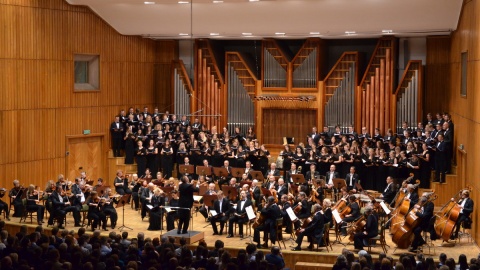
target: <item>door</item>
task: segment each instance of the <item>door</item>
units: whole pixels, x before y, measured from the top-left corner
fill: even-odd
[[[105,178],[103,145],[104,135],[91,135],[89,136],[77,136],[67,137],[67,145],[66,149],[68,154],[67,158],[66,173],[65,177],[73,182],[76,177],[80,176],[80,172],[85,171],[87,174],[87,178],[95,181],[100,177]]]

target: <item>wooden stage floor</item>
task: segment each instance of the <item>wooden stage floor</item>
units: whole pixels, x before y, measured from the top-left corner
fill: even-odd
[[[430,250],[424,249],[423,253],[437,259],[440,253],[445,253],[457,261],[460,254],[465,254],[468,259],[475,257],[480,253],[480,249],[472,239],[473,238],[463,237],[458,242],[446,243],[442,246],[442,241],[438,240],[434,242],[435,248]],[[193,224],[191,223],[189,229],[204,232],[204,238],[209,247],[213,247],[215,241],[219,239],[224,241],[226,249],[232,250],[245,248],[247,244],[250,240],[247,238],[242,240],[237,236],[230,238],[226,238],[226,227],[223,235],[214,235],[210,225],[206,226],[208,224],[200,213],[193,213]],[[139,232],[143,232],[145,236],[150,238],[159,237],[167,231],[148,231],[148,216],[142,221],[140,215],[140,211],[137,212],[128,205],[125,208],[125,225],[133,229],[128,230],[130,238],[136,237]],[[327,254],[324,248],[317,252],[315,251],[290,251],[295,243],[289,240],[285,240],[286,249],[281,245],[283,254],[295,253],[316,254]],[[353,250],[353,243],[349,243],[348,237],[342,239],[342,244],[337,243],[333,245],[333,249],[328,254],[337,256],[345,247],[350,250]],[[399,255],[407,252],[407,250],[401,249],[395,250],[395,245],[392,241],[387,229],[386,240],[389,247],[387,253],[395,258]],[[68,224],[65,229],[77,231],[79,227],[73,227],[73,218],[70,213],[67,217]],[[118,227],[122,226],[122,222],[123,214],[121,209],[117,209],[119,218],[117,223],[117,227],[114,232],[121,233]],[[6,221],[7,229],[19,225],[19,218],[11,218],[11,221]],[[382,252],[381,246],[372,247],[372,253],[377,254]],[[30,225],[30,219],[27,219],[27,223],[21,223],[27,225],[32,228],[36,227],[36,222]],[[330,237],[331,241],[335,241],[335,234],[332,228],[330,232]],[[305,250],[309,243],[305,240],[301,248]],[[102,235],[108,236],[112,229],[106,232],[102,231]],[[290,235],[284,234],[284,239],[288,239]],[[264,251],[269,253],[269,250]]]

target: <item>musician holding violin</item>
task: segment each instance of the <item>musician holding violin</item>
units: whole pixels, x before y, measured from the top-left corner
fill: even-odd
[[[463,190],[461,193],[461,198],[457,203],[461,210],[460,211],[459,216],[455,224],[455,232],[456,233],[452,234],[451,239],[455,239],[458,238],[458,231],[459,233],[461,223],[468,219],[469,219],[470,215],[473,211],[474,204],[473,200],[469,197],[471,191],[467,190]],[[450,201],[455,201],[453,197]]]
[[[92,219],[92,231],[96,230],[97,225],[101,225],[103,229],[103,230],[108,231],[106,227],[106,215],[101,210],[105,201],[105,199],[99,197],[97,192],[96,191],[92,191],[89,197],[87,198],[86,203],[89,207],[88,213],[87,216],[91,221]]]
[[[324,216],[322,210],[322,206],[316,203],[313,207],[314,212],[313,217],[309,223],[305,222],[306,226],[298,230],[299,234],[296,240],[297,246],[291,250],[296,251],[300,251],[302,242],[304,237],[307,236],[311,244],[308,246],[308,250],[312,250],[314,243],[320,244],[322,240],[323,236],[324,226]]]
[[[127,179],[123,176],[123,172],[122,170],[118,170],[116,174],[116,178],[114,180],[115,189],[117,194],[123,195],[128,194],[132,194],[132,192],[128,187],[128,179]]]
[[[76,207],[72,206],[69,200],[65,196],[65,192],[62,188],[62,185],[57,185],[55,191],[50,195],[50,199],[52,203],[53,213],[51,216],[51,221],[49,218],[49,222],[53,223],[53,218],[57,218],[58,222],[58,227],[63,229],[63,223],[65,218],[65,214],[72,211],[75,222],[75,227],[80,227],[80,215],[79,211]]]
[[[45,210],[45,206],[41,205],[38,204],[42,198],[42,192],[40,191],[35,190],[35,186],[31,184],[28,188],[26,195],[26,210],[29,211],[36,211],[37,213],[37,219],[38,225],[42,225],[43,223],[44,214]]]
[[[350,213],[346,214],[342,220],[338,225],[341,228],[342,236],[346,236],[347,234],[347,229],[346,231],[347,224],[348,222],[352,222],[356,220],[360,217],[360,208],[356,200],[356,196],[351,195],[348,200],[349,200],[348,208],[350,209]]]
[[[378,220],[375,214],[373,214],[373,208],[370,206],[366,206],[365,209],[366,223],[364,227],[361,231],[354,234],[354,245],[355,249],[362,250],[363,250],[364,244],[364,240],[366,240],[377,236],[378,234]]]
[[[14,206],[14,212],[13,217],[22,217],[23,215],[23,206],[22,199],[23,193],[25,189],[21,186],[19,180],[13,180],[13,183],[14,187],[9,191],[9,195],[11,199]]]
[[[417,210],[415,214],[422,222],[418,226],[413,229],[414,238],[410,248],[408,250],[411,252],[417,252],[418,247],[422,246],[426,243],[421,234],[423,230],[424,231],[429,230],[430,220],[433,216],[434,207],[434,203],[429,199],[429,193],[423,193],[419,200],[418,204],[415,204],[414,209]]]
[[[115,229],[118,218],[118,215],[116,210],[114,206],[114,203],[118,203],[118,199],[122,196],[118,194],[117,195],[113,195],[111,188],[110,189],[109,187],[105,189],[105,191],[101,197],[101,199],[105,199],[105,204],[104,204],[102,209],[101,209],[106,216],[110,216],[111,226],[112,229]]]
[[[6,192],[6,189],[4,188],[0,188],[0,215],[2,210],[5,211],[6,215],[6,219],[9,221],[10,220],[9,215],[9,207],[8,203],[4,202],[1,198],[3,198]]]
[[[276,229],[276,225],[277,219],[281,217],[281,210],[275,202],[275,198],[272,196],[267,197],[267,203],[264,208],[260,211],[261,215],[259,219],[263,219],[263,221],[258,224],[254,229],[254,234],[253,241],[257,243],[257,248],[268,248],[268,234],[270,234],[270,238],[273,246],[275,245],[277,238]],[[264,244],[260,246],[260,231],[264,231]]]

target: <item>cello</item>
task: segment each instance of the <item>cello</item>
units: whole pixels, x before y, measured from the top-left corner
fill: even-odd
[[[442,206],[441,210],[434,215],[435,219],[435,224],[434,226],[436,234],[445,241],[449,240],[455,226],[457,220],[459,216],[461,209],[457,202],[458,197],[462,192],[463,190],[467,190],[472,191],[472,187],[468,186],[464,189],[460,190],[458,194],[455,195],[453,201],[449,200],[446,204]]]
[[[413,232],[415,228],[419,225],[420,219],[416,214],[419,210],[422,207],[426,204],[438,198],[437,194],[431,194],[428,198],[424,203],[418,203],[415,205],[420,207],[413,207],[405,216],[403,224],[397,229],[392,238],[392,241],[396,244],[398,248],[404,249],[408,248],[411,244],[413,240]],[[429,221],[424,221],[427,222]]]
[[[406,194],[403,190],[399,190],[397,194],[400,199],[401,196],[401,200],[398,200],[398,204],[396,201],[395,209],[392,213],[392,215],[390,227],[390,232],[391,234],[395,234],[400,227],[402,226],[406,215],[409,211],[410,207],[410,200],[406,198]],[[414,184],[414,189],[417,188],[421,181],[417,180],[415,186]],[[413,178],[413,174],[412,176],[408,178],[404,181],[407,181],[412,178]],[[404,193],[402,194],[399,193]]]

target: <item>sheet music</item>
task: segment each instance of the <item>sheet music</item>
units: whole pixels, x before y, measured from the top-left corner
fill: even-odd
[[[398,164],[394,164],[391,166],[395,167],[398,167]]]
[[[343,220],[342,219],[339,214],[337,209],[336,209],[332,211],[332,214],[337,223],[339,223]]]
[[[203,197],[204,196],[194,195],[193,196],[194,201],[200,201]]]
[[[169,207],[164,207],[165,211],[168,213],[174,211],[175,211],[175,210]]]
[[[151,205],[147,204],[146,207],[151,210],[151,209],[155,208]]]
[[[294,221],[298,219],[293,210],[290,206],[289,208],[286,209],[286,211],[288,215],[292,222],[293,221]]]
[[[255,218],[256,218],[256,214],[255,214],[252,206],[249,206],[245,208],[247,215],[249,220],[251,220]]]
[[[213,210],[210,210],[210,212],[212,215],[213,216],[217,216],[218,214],[215,210],[211,209]]]
[[[390,214],[391,211],[389,209],[386,204],[382,201],[381,203],[380,201],[380,204],[382,208],[387,215]]]

